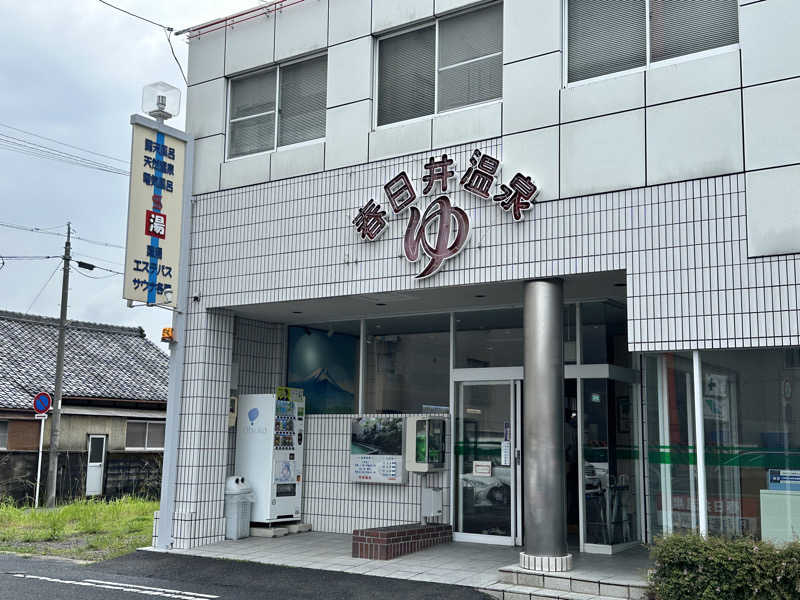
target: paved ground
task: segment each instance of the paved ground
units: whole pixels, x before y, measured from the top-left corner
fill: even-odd
[[[240,600],[272,599],[379,600],[401,598],[431,600],[481,600],[487,598],[474,589],[466,587],[329,571],[287,567],[228,560],[149,552],[136,552],[117,559],[86,565],[63,560],[25,557],[0,553],[0,597],[18,600],[39,600],[43,598],[55,600],[144,600],[148,598],[172,598],[178,600]]]

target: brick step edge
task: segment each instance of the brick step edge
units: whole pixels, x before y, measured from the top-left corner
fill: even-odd
[[[484,588],[478,588],[478,591],[491,597],[500,600],[549,600],[558,599],[581,600],[617,600],[622,596],[617,596],[599,595],[595,593],[585,593],[569,591],[556,590],[538,587],[515,585],[504,583],[497,583]],[[647,595],[635,595],[629,597],[639,599],[646,599]]]

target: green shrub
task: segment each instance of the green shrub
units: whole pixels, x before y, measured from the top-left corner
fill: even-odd
[[[650,594],[658,600],[685,600],[690,598],[700,600],[784,599],[800,599],[800,541],[777,548],[772,544],[747,538],[730,539],[713,537],[705,539],[697,535],[675,535],[656,541],[652,554],[656,565],[651,576]]]

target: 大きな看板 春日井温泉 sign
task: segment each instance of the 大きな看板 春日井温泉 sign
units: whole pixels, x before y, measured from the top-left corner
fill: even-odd
[[[184,141],[158,130],[137,122],[133,124],[132,151],[123,298],[153,305],[176,306],[177,301],[181,227],[186,149]]]

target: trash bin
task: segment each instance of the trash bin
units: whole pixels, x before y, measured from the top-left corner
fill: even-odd
[[[225,505],[224,509],[226,528],[225,535],[226,539],[234,540],[249,537],[250,524],[252,507],[255,497],[252,489],[243,476],[236,475],[227,477],[225,491]]]

